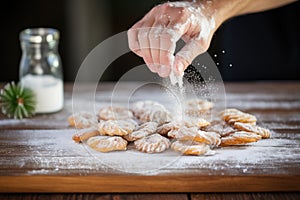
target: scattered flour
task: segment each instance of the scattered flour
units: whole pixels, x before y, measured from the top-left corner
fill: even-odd
[[[179,153],[169,150],[162,153],[152,154],[148,154],[137,151],[131,143],[126,151],[104,153],[98,152],[93,150],[84,144],[78,144],[70,140],[75,130],[69,129],[63,130],[19,130],[15,132],[19,139],[16,143],[12,142],[9,146],[17,146],[24,151],[13,161],[10,156],[10,152],[3,156],[1,162],[4,166],[9,166],[13,169],[17,168],[32,169],[26,172],[31,175],[36,174],[70,174],[79,172],[83,174],[94,173],[117,172],[115,173],[124,172],[132,174],[143,174],[150,175],[154,174],[181,173],[194,171],[198,174],[203,174],[234,175],[244,173],[256,173],[281,174],[285,172],[291,164],[296,168],[300,166],[300,146],[299,139],[294,140],[277,138],[285,135],[279,134],[275,138],[263,140],[247,146],[219,148],[215,149],[216,154],[212,156],[183,156]],[[257,168],[262,169],[257,172]]]
[[[300,145],[299,134],[291,133],[279,133],[273,130],[271,139],[262,140],[245,146],[220,148],[215,149],[216,153],[214,156],[183,156],[176,152],[169,150],[165,152],[156,154],[147,154],[136,151],[131,143],[126,152],[112,152],[108,154],[97,152],[91,149],[84,144],[78,144],[72,141],[72,136],[75,130],[67,128],[66,116],[72,112],[72,101],[69,97],[65,102],[64,113],[48,115],[44,117],[40,115],[37,119],[26,119],[22,121],[10,119],[0,120],[0,124],[1,128],[7,126],[12,127],[21,123],[34,125],[38,119],[40,123],[53,125],[58,122],[62,128],[55,130],[15,130],[13,136],[9,135],[6,130],[1,130],[1,140],[17,136],[18,140],[10,140],[9,146],[3,146],[0,152],[3,156],[0,162],[4,166],[10,166],[11,169],[24,169],[29,175],[42,174],[69,174],[81,172],[81,174],[102,173],[115,171],[116,173],[123,172],[135,174],[160,174],[194,172],[198,174],[217,175],[237,175],[245,173],[250,174],[254,173],[269,174],[281,174],[288,173],[291,169],[291,164],[297,171],[300,166]],[[290,114],[283,117],[270,114],[257,114],[263,119],[262,122],[268,128],[281,129],[279,128],[294,130],[299,128],[300,115],[296,110],[294,114]],[[239,94],[227,93],[227,98],[231,101],[238,101],[249,98],[249,108],[255,106],[255,102],[259,99],[267,106],[273,99],[275,95],[259,94]],[[96,107],[110,104],[111,91],[104,91],[96,94]],[[296,104],[289,104],[289,101],[285,102],[288,97],[282,94],[278,94],[275,98],[280,100],[279,108],[289,109],[299,109],[300,105]],[[153,91],[149,94],[148,90],[139,94],[145,98],[160,99],[161,103],[167,105],[170,100],[167,98],[160,98],[162,93]],[[83,95],[77,106],[84,109],[87,103]],[[22,149],[16,157],[13,149]],[[124,103],[124,99],[120,96],[119,101]],[[8,172],[2,170],[1,175]]]

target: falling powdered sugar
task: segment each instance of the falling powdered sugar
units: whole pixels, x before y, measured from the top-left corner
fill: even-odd
[[[169,77],[172,85],[176,85],[178,82],[178,85],[181,89],[183,86],[183,74],[181,75],[176,75],[174,71],[174,56],[172,59],[172,64],[171,71]]]

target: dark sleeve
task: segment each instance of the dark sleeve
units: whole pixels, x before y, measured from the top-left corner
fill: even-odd
[[[264,12],[237,17],[224,23],[216,33],[212,42],[209,52],[215,61],[220,66],[218,66],[224,80],[231,81],[258,80],[300,80],[300,5],[300,1],[296,2],[280,8]],[[221,52],[225,49],[225,53]],[[218,57],[214,57],[215,53]]]

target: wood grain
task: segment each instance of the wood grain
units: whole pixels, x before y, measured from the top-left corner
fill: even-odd
[[[268,140],[263,140],[257,143],[242,147],[232,147],[217,149],[217,155],[210,157],[181,157],[178,161],[160,169],[154,173],[145,175],[125,172],[107,166],[100,162],[87,151],[84,145],[75,144],[71,139],[75,130],[67,126],[66,117],[72,113],[72,84],[66,85],[65,98],[65,106],[63,110],[57,113],[46,115],[38,115],[32,118],[22,120],[6,119],[4,115],[0,115],[0,192],[254,192],[277,191],[300,191],[300,82],[262,82],[252,83],[226,84],[226,93],[227,107],[235,107],[253,114],[257,116],[260,125],[272,130],[272,138]],[[113,88],[114,84],[103,84],[98,90],[97,102],[102,106],[110,103],[109,95]],[[157,91],[148,88],[143,94],[145,98],[155,97],[164,102]],[[126,91],[136,87],[138,83],[123,83],[121,90]],[[191,195],[192,199],[211,198],[205,194]],[[91,102],[86,102],[83,94],[81,98],[83,108]],[[163,162],[175,155],[171,154],[160,160]],[[133,165],[131,171],[138,170],[139,165]],[[118,101],[122,103],[126,100],[121,95]],[[120,199],[129,199],[134,198],[121,196]],[[118,167],[117,161],[114,167]]]
[[[205,200],[209,199],[214,200],[214,199],[227,200],[237,199],[242,200],[253,200],[257,199],[262,200],[297,200],[300,198],[300,193],[282,193],[278,192],[276,193],[216,193],[212,193],[190,194],[192,195],[186,194],[148,194],[150,193],[142,194],[85,194],[87,193],[81,194],[30,194],[0,194],[0,199],[4,200],[8,200],[12,199],[17,200],[34,200],[38,199],[57,200],[89,200],[91,199],[104,200],[156,200],[160,199],[165,200],[189,200],[187,199],[196,200]]]
[[[48,199],[49,200],[89,200],[93,199],[102,200],[155,200],[159,199],[166,200],[188,200],[188,195],[186,194],[10,194],[2,195],[0,193],[0,199],[5,200],[15,199],[18,200],[20,199],[25,200]]]
[[[122,175],[86,176],[20,176],[12,177],[2,176],[0,182],[0,192],[54,192],[58,193],[63,192],[164,192],[168,191],[177,192],[205,192],[209,191],[220,192],[251,192],[274,191],[299,191],[300,176],[227,176],[223,177],[219,176],[203,176],[179,175],[173,174],[169,176],[126,176]]]
[[[300,199],[300,193],[281,193],[277,192],[279,193],[221,193],[223,194],[218,193],[214,193],[196,194],[191,194],[191,200],[204,200],[211,199],[230,200],[234,199],[245,200],[253,200],[257,199],[262,200],[271,200],[269,199],[276,200],[296,200]]]

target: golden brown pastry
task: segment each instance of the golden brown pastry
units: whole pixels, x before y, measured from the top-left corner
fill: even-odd
[[[207,132],[199,130],[198,129],[194,127],[190,128],[184,127],[182,127],[176,131],[172,132],[172,133],[177,140],[184,141],[193,141],[201,143],[204,143],[213,146],[217,146],[219,145],[221,141],[220,139],[220,135],[214,132]],[[169,134],[167,135],[171,137],[173,136],[173,135]]]
[[[81,128],[85,128],[96,127],[98,122],[97,119],[97,118],[94,114],[86,112],[78,112],[80,113],[75,113],[72,115],[68,117],[68,122],[70,126],[75,127],[81,129]]]
[[[223,121],[212,121],[210,125],[204,128],[205,131],[210,132],[214,132],[218,133],[221,137],[224,137],[238,131],[239,130],[237,130]]]
[[[170,140],[164,137],[159,134],[155,133],[155,134],[150,135],[135,141],[134,144],[137,150],[147,153],[157,153],[162,152],[169,148],[170,146]]]
[[[256,134],[256,133],[251,132],[239,131],[240,132],[236,132],[228,136],[224,137],[221,138],[221,142],[220,146],[224,146],[239,145],[245,144],[253,142],[255,142],[261,139],[261,136]]]
[[[210,122],[202,118],[188,118],[190,119],[185,119],[182,121],[177,121],[179,120],[169,122],[169,123],[164,124],[158,127],[157,132],[162,135],[168,135],[168,131],[169,132],[173,130],[178,130],[179,128],[184,126],[185,127],[192,128],[190,127],[203,128],[211,124],[210,123]]]
[[[127,148],[127,141],[122,138],[123,137],[115,136],[94,136],[96,137],[92,137],[87,140],[87,145],[93,149],[97,151],[103,152],[118,151],[125,151]]]
[[[194,141],[195,142],[187,141],[174,141],[176,142],[172,143],[171,148],[175,151],[180,152],[185,155],[203,155],[208,153],[209,151],[210,155],[212,152],[209,146],[203,143],[199,143]]]
[[[147,122],[139,126],[136,130],[129,134],[122,137],[128,141],[134,141],[140,139],[156,132],[157,126],[158,124],[155,122]]]
[[[270,134],[271,136],[270,130],[269,130],[265,128],[260,127],[256,125],[249,124],[237,122],[235,122],[234,125],[235,128],[241,131],[253,132],[259,135],[263,138],[270,138]]]
[[[107,121],[100,121],[98,124],[98,129],[100,133],[100,134],[112,136],[123,136],[132,133],[135,128],[135,124],[133,122],[126,120],[109,120]]]
[[[221,112],[220,114],[222,119],[228,123],[230,124],[234,124],[235,122],[239,122],[253,124],[255,125],[257,120],[255,116],[247,113],[245,113],[239,110],[231,108],[232,109],[227,109]]]
[[[171,115],[169,111],[161,104],[157,102],[153,101],[138,101],[133,104],[131,108],[134,114],[134,116],[142,122],[155,122],[159,124],[160,125],[171,121]]]
[[[73,135],[72,139],[76,142],[78,142],[76,143],[82,142],[90,138],[91,137],[95,136],[100,135],[100,133],[96,128],[92,127],[90,128],[81,129],[74,135]]]
[[[133,118],[133,113],[128,109],[124,107],[116,106],[115,107],[111,106],[107,106],[99,109],[98,114],[100,120],[120,120],[129,119]]]

